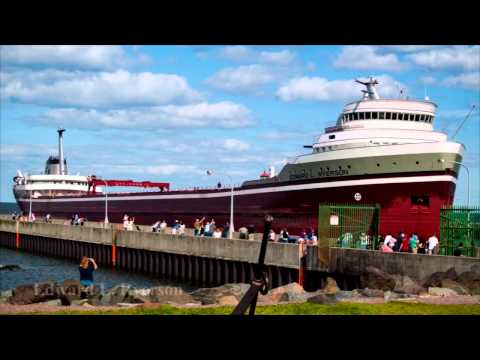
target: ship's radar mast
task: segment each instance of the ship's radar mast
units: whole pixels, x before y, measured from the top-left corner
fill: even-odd
[[[366,86],[367,89],[362,91],[364,94],[364,99],[368,99],[373,100],[378,99],[380,98],[374,86],[378,84],[378,82],[375,78],[371,77],[370,77],[368,81],[364,82],[357,79],[354,81],[356,82]]]

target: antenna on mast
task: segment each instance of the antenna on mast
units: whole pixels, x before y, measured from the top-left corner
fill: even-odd
[[[475,105],[472,105],[472,107],[469,112],[465,118],[456,130],[453,136],[452,137],[452,141],[455,138],[459,131],[462,127],[473,111],[475,107]]]

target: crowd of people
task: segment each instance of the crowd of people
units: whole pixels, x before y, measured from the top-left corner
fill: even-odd
[[[423,254],[434,255],[438,254],[439,246],[439,240],[435,233],[431,236],[424,242],[419,239],[417,233],[413,232],[411,236],[407,237],[403,231],[400,231],[396,238],[389,233],[385,236],[384,240],[380,242],[380,250],[383,252],[404,252],[416,254]]]

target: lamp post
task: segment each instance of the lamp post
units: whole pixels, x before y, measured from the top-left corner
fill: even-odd
[[[29,212],[28,221],[31,221],[32,219],[32,190],[30,190],[29,195],[30,195],[29,200]]]
[[[233,180],[230,175],[227,174],[223,174],[228,177],[231,183],[230,202],[230,212],[229,231],[229,239],[233,239],[234,225],[233,219],[234,215],[234,187]],[[207,175],[213,175],[213,171],[207,170]]]
[[[443,163],[447,162],[448,163],[452,163],[457,164],[464,167],[467,173],[467,208],[469,208],[470,199],[470,195],[469,176],[469,168],[460,162],[451,160],[447,160],[441,159],[440,161]]]
[[[106,181],[104,180],[101,181],[105,184],[105,218],[104,223],[107,224],[109,223],[108,216],[108,191],[107,193],[108,186]]]

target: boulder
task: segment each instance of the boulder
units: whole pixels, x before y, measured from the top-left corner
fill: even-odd
[[[190,293],[193,299],[194,300],[189,302],[200,302],[204,305],[209,304],[213,304],[217,303],[217,299],[224,296],[234,296],[238,300],[240,300],[249,288],[251,286],[248,284],[226,284],[221,286],[210,288],[201,288],[194,291]]]
[[[117,303],[116,306],[129,308],[136,307],[140,305],[140,303]]]
[[[8,270],[13,271],[17,270],[21,270],[23,269],[19,266],[17,265],[5,264],[7,265],[0,264],[0,271],[3,270]]]
[[[326,283],[323,289],[322,289],[325,294],[334,294],[338,292],[339,290],[339,289],[335,280],[334,278],[328,277],[327,276]]]
[[[395,280],[395,286],[393,290],[395,293],[406,294],[413,294],[417,295],[426,290],[423,288],[409,277],[404,275],[392,275]]]
[[[394,300],[403,299],[413,298],[417,296],[405,293],[400,293],[388,291],[387,290],[384,294],[384,299],[386,302]]]
[[[379,289],[386,291],[387,290],[393,290],[395,286],[395,281],[393,277],[389,274],[377,268],[372,266],[367,266],[365,271],[360,277],[360,284],[362,288]]]
[[[176,287],[155,287],[150,289],[150,293],[148,298],[151,302],[167,304],[166,303],[184,304],[192,302],[196,302],[192,295],[184,292],[182,288]]]
[[[71,305],[81,306],[85,304],[86,303],[88,303],[88,299],[81,299],[77,300],[72,300]]]
[[[457,279],[457,274],[454,268],[450,268],[445,272],[436,272],[427,277],[423,280],[422,285],[424,288],[433,287],[440,287],[441,285],[442,280],[448,279],[455,280]]]
[[[327,294],[321,293],[319,294],[308,298],[307,302],[317,304],[334,304],[338,302],[338,300],[335,295],[331,294]]]
[[[64,281],[60,287],[58,287],[59,291],[62,291],[65,296],[71,301],[80,299],[82,286],[81,286],[79,280],[74,280],[68,279]]]
[[[232,295],[227,295],[229,296],[223,296],[218,299],[217,302],[219,305],[228,306],[236,306],[239,302],[236,297]]]
[[[355,295],[356,294],[352,291],[340,290],[335,293],[335,297],[339,300],[346,299],[350,299],[354,297]]]
[[[56,285],[52,282],[48,282],[46,283],[38,283],[26,285],[17,286],[13,291],[12,295],[9,299],[9,302],[13,304],[29,304],[47,301],[52,300],[58,298],[57,294],[55,290]]]
[[[454,296],[458,295],[454,290],[445,288],[437,287],[429,287],[428,290],[428,294],[432,296],[439,296],[443,297],[448,296]]]
[[[59,299],[53,299],[55,300],[51,300],[44,302],[44,304],[52,306],[61,306],[62,304],[61,300]]]
[[[9,289],[11,290],[7,290],[0,292],[0,299],[7,299],[11,297],[12,295],[13,297],[13,290]]]
[[[304,290],[302,286],[295,282],[294,283],[290,283],[286,285],[275,288],[268,293],[265,300],[269,300],[275,303],[281,302],[296,301],[306,301],[311,295]]]
[[[464,287],[456,281],[449,279],[445,279],[441,281],[441,288],[447,288],[455,291],[457,294],[462,295],[469,295],[469,290]]]
[[[361,290],[361,294],[364,296],[369,297],[384,297],[384,291],[379,289],[374,289],[366,288]]]
[[[127,298],[129,290],[131,289],[131,286],[127,284],[121,284],[114,287],[107,291],[104,295],[100,297],[100,304],[103,305],[114,305],[118,303],[122,303]],[[90,300],[89,303],[91,303]]]
[[[462,273],[458,276],[457,282],[463,287],[468,290],[470,294],[475,295],[480,295],[480,265],[473,265],[469,271]]]

